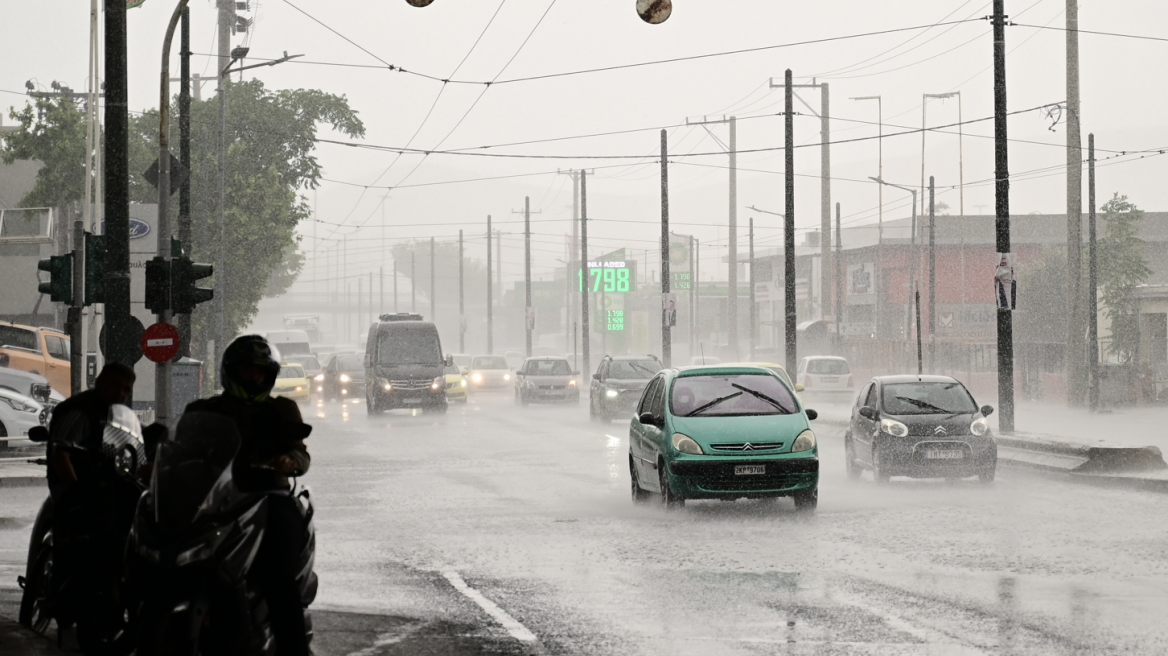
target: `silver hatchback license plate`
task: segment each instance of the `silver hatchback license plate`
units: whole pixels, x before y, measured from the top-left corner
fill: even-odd
[[[964,458],[964,452],[958,449],[933,449],[924,451],[926,459],[960,459]]]
[[[422,403],[422,399],[418,398],[407,398],[403,399],[402,403],[407,405],[418,404]]]
[[[735,475],[763,475],[766,473],[766,469],[765,465],[737,465],[735,468]]]

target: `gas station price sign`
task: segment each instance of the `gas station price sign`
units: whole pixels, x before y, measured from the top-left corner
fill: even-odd
[[[607,324],[606,329],[609,331],[621,331],[625,330],[625,311],[622,309],[618,309],[614,310],[606,310],[607,320]]]
[[[588,269],[581,268],[578,272],[578,291],[584,291],[600,293],[627,293],[636,289],[636,271],[635,262],[618,261],[588,261]]]
[[[679,290],[688,290],[692,288],[692,274],[689,272],[674,272],[672,275],[672,289]]]

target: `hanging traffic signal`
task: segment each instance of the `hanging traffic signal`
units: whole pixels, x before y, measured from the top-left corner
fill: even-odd
[[[159,255],[145,262],[145,307],[156,314],[160,314],[171,307],[172,262],[166,260]]]
[[[196,286],[197,281],[209,277],[213,274],[213,266],[209,264],[194,263],[187,257],[172,259],[173,308],[174,313],[192,313],[196,305],[213,299],[214,291],[210,289],[204,289]]]
[[[70,253],[63,255],[50,257],[46,259],[39,260],[37,267],[39,271],[46,271],[50,273],[49,281],[38,283],[38,291],[42,294],[49,294],[53,302],[72,303],[72,273],[73,257]]]
[[[104,280],[107,267],[105,237],[101,235],[96,235],[86,232],[84,242],[85,255],[84,290],[84,296],[83,305],[87,306],[98,303],[105,303],[106,299]]]

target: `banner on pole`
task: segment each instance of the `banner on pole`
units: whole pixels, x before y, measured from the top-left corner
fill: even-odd
[[[1015,276],[1014,253],[998,253],[994,279],[996,304],[999,310],[1012,311],[1016,309],[1017,291],[1017,282]]]

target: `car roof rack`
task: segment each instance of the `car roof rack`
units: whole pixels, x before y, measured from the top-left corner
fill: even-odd
[[[379,319],[383,322],[406,321],[422,321],[424,317],[420,314],[404,312],[400,312],[396,313],[389,313],[380,315]]]

